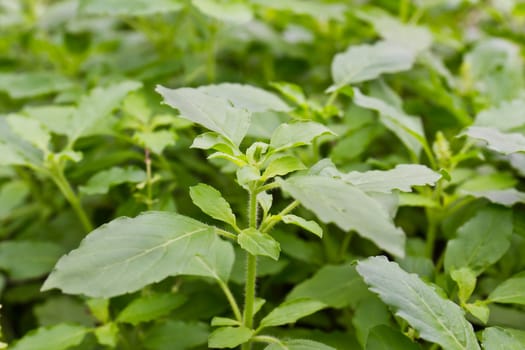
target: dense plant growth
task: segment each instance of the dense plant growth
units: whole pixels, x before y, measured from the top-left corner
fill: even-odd
[[[3,346],[13,350],[112,349],[186,349],[229,348],[279,350],[379,349],[486,350],[525,349],[525,82],[523,58],[525,39],[525,3],[517,0],[340,1],[336,0],[0,0],[0,282]]]

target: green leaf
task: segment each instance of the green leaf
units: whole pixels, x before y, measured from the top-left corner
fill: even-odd
[[[519,332],[523,334],[521,338],[513,334],[514,330],[511,331],[504,328],[494,327],[489,327],[484,330],[482,336],[482,344],[484,350],[520,350],[524,349],[525,345],[525,332]]]
[[[71,80],[56,73],[46,72],[30,72],[26,73],[4,73],[0,74],[0,91],[4,91],[13,99],[31,98],[67,90],[74,86]]]
[[[282,156],[272,161],[265,170],[263,174],[261,180],[265,181],[276,176],[281,176],[295,171],[302,170],[306,169],[305,165],[297,158],[293,156]]]
[[[229,204],[222,196],[220,192],[211,186],[201,183],[197,185],[190,187],[190,196],[194,204],[200,208],[205,213],[215,219],[225,222],[234,227],[236,227],[236,219]]]
[[[271,110],[285,112],[290,111],[291,108],[277,96],[265,90],[249,85],[229,83],[223,83],[215,85],[200,86],[198,90],[206,94],[227,100],[236,108],[248,110],[253,113],[258,112],[263,112]]]
[[[94,332],[95,335],[99,344],[115,348],[117,344],[119,335],[119,329],[116,323],[108,323],[107,324],[97,327]]]
[[[397,256],[403,257],[404,253],[405,236],[402,230],[395,226],[386,210],[375,200],[356,187],[346,183],[339,179],[322,176],[297,176],[286,180],[278,179],[277,180],[282,189],[300,202],[304,206],[315,213],[321,221],[328,223],[333,222],[345,231],[355,230],[362,236],[373,241],[381,248]]]
[[[89,15],[136,16],[141,16],[166,13],[171,12],[178,11],[182,9],[184,5],[183,1],[177,0],[157,0],[153,1],[147,0],[113,0],[109,2],[102,0],[81,0],[79,7],[80,13]]]
[[[295,84],[290,83],[286,82],[271,82],[270,85],[277,90],[284,96],[296,104],[301,106],[303,105],[307,105],[307,100],[305,95],[301,87]]]
[[[28,241],[7,241],[0,243],[0,268],[6,271],[12,279],[24,279],[40,277],[50,272],[57,261],[64,251],[62,247],[56,243],[39,241]]]
[[[136,325],[142,322],[146,322],[158,319],[169,314],[173,310],[185,303],[187,299],[183,294],[164,293],[160,294],[155,294],[147,296],[143,296],[134,300],[121,311],[116,319],[117,322],[128,323]]]
[[[311,144],[314,139],[324,134],[334,134],[333,132],[323,125],[315,122],[297,122],[292,124],[283,123],[274,131],[271,138],[270,145],[272,148],[282,150],[294,147]]]
[[[468,300],[474,291],[477,281],[475,273],[471,269],[467,267],[463,267],[456,270],[451,271],[450,274],[451,278],[457,283],[459,289],[458,293],[458,297],[461,303],[464,304],[468,302]]]
[[[507,280],[497,286],[495,290],[491,292],[487,300],[491,302],[504,303],[511,303],[525,305],[525,272],[521,272]]]
[[[115,167],[99,172],[90,178],[85,186],[80,186],[80,191],[88,195],[97,194],[104,194],[108,192],[110,188],[125,183],[138,183],[146,180],[146,174],[143,170],[133,166],[123,168],[119,167]]]
[[[415,60],[415,54],[410,50],[396,43],[385,41],[380,41],[372,45],[365,44],[361,45],[352,45],[344,52],[335,55],[331,67],[332,77],[334,84],[329,90],[333,91],[341,88],[347,85],[375,79],[386,73],[394,73],[408,70],[412,68]]]
[[[466,194],[478,198],[484,198],[489,200],[490,202],[508,207],[512,207],[514,205],[518,203],[525,203],[525,192],[521,192],[513,188],[508,189],[498,190],[472,191],[461,191]]]
[[[421,349],[417,343],[413,342],[407,337],[399,331],[392,328],[386,325],[378,325],[370,330],[367,340],[365,350],[416,350]]]
[[[140,132],[136,132],[133,136],[133,138],[146,148],[157,154],[161,154],[166,147],[174,145],[176,136],[172,131],[168,130],[158,130],[156,131]]]
[[[286,340],[278,344],[271,344],[267,346],[264,350],[335,350],[335,348],[329,346],[315,341],[304,339],[294,339],[292,340]]]
[[[38,167],[42,166],[43,160],[43,152],[14,133],[7,122],[6,118],[0,118],[0,165],[22,165],[34,167]]]
[[[457,238],[450,240],[447,245],[444,264],[445,270],[449,272],[455,269],[466,267],[470,268],[476,276],[480,274],[489,266],[495,263],[503,256],[510,246],[510,240],[513,228],[512,213],[510,210],[499,207],[488,207],[481,210],[469,221],[459,228]]]
[[[291,214],[282,217],[282,221],[287,224],[293,224],[298,226],[312,233],[321,238],[322,238],[323,232],[322,228],[320,227],[318,223],[312,220],[305,220],[304,218]]]
[[[296,299],[285,302],[274,309],[262,319],[260,324],[259,329],[283,325],[285,324],[294,323],[299,319],[314,313],[322,309],[327,307],[327,305],[319,301],[305,298],[306,299]]]
[[[472,126],[465,130],[460,136],[465,135],[486,142],[486,147],[492,150],[505,154],[510,154],[518,152],[525,152],[525,136],[520,133],[504,133],[492,127],[486,127]]]
[[[161,86],[157,86],[156,91],[164,98],[164,102],[170,106],[179,110],[182,118],[190,120],[222,135],[238,146],[246,134],[250,125],[251,118],[250,113],[245,110],[233,107],[227,99],[217,97],[209,95],[197,89],[188,88],[170,89]]]
[[[349,306],[355,307],[363,298],[370,296],[370,292],[368,291],[366,286],[352,264],[348,263],[347,264],[335,266],[331,265],[324,266],[312,277],[295,286],[293,290],[287,295],[286,300],[292,300],[306,298],[317,300],[331,307],[337,308],[341,308]]]
[[[119,83],[115,83],[106,87],[98,87],[94,89],[80,100],[78,107],[71,117],[71,122],[70,129],[68,133],[69,143],[73,144],[77,139],[83,135],[119,106],[122,100],[132,91],[139,89],[142,85],[141,83],[132,81],[124,81]]]
[[[173,350],[175,344],[180,349],[189,349],[206,344],[209,334],[208,325],[202,322],[174,320],[168,320],[166,321],[155,324],[153,327],[149,328],[144,337],[144,344],[146,349],[153,350]]]
[[[222,317],[214,317],[211,322],[211,326],[213,327],[228,326],[239,326],[240,324],[240,322],[234,319]]]
[[[398,199],[399,197],[399,206],[411,206],[422,207],[435,208],[439,206],[437,202],[430,198],[426,196],[421,194],[411,193],[400,193]]]
[[[40,328],[35,331],[29,333],[9,348],[12,350],[64,350],[76,345],[80,344],[90,329],[79,325],[60,324],[49,328]]]
[[[97,321],[93,316],[86,312],[86,307],[83,302],[73,297],[61,295],[47,298],[45,301],[34,306],[33,312],[40,326],[51,326],[63,323],[73,323],[88,326],[94,326]]]
[[[218,256],[231,256],[232,245],[218,238],[213,228],[195,220],[181,215],[165,212],[146,212],[134,218],[120,217],[96,229],[85,238],[79,247],[61,258],[44,284],[42,290],[57,288],[68,294],[83,294],[93,297],[110,297],[136,291],[149,284],[160,281],[169,276],[188,274],[213,277],[208,269],[199,268],[197,258],[205,257],[208,262],[222,261]],[[95,253],[98,259],[92,258]]]
[[[522,98],[518,98],[511,101],[504,101],[498,105],[482,111],[476,115],[474,126],[483,127],[490,127],[498,129],[502,131],[508,131],[525,125],[525,117],[524,113],[525,109],[525,100]]]
[[[375,295],[371,295],[371,297],[365,299],[358,304],[352,318],[352,323],[354,327],[358,341],[363,347],[367,344],[367,340],[370,330],[379,325],[389,325],[391,317],[391,313],[389,311],[387,306]]]
[[[10,214],[12,210],[18,207],[23,204],[30,192],[29,186],[26,182],[19,180],[13,180],[9,182],[4,184],[0,189],[0,220],[7,218]]]
[[[51,137],[49,133],[39,121],[17,115],[9,115],[6,119],[12,131],[22,138],[24,140],[39,148],[41,150],[46,152],[49,148],[49,144]]]
[[[468,311],[468,312],[485,324],[487,324],[489,320],[490,314],[490,310],[488,306],[482,301],[477,300],[473,303],[469,303],[462,306]]]
[[[275,260],[278,260],[280,251],[280,246],[278,242],[268,234],[262,233],[253,228],[249,228],[242,231],[237,237],[238,242],[241,247],[245,250],[254,255],[258,255],[267,256]]]
[[[242,2],[224,2],[216,0],[192,0],[192,4],[204,14],[211,17],[219,20],[236,24],[240,24],[248,22],[253,19],[253,14],[251,8],[246,4]]]
[[[238,346],[248,341],[253,335],[254,331],[243,326],[238,327],[222,327],[215,330],[210,334],[208,341],[208,346],[211,348],[233,348]]]
[[[345,19],[344,13],[346,9],[344,5],[335,3],[335,4],[314,1],[294,0],[251,0],[251,2],[258,4],[267,8],[284,11],[291,11],[292,13],[310,16],[324,22],[327,22],[332,19],[342,21]]]
[[[367,96],[361,93],[360,89],[354,88],[354,96],[353,100],[356,105],[363,108],[375,110],[379,113],[381,123],[395,134],[403,143],[406,147],[416,155],[420,154],[422,147],[421,140],[425,139],[422,123],[420,118],[415,116],[410,116],[400,109],[378,98]]]
[[[438,344],[448,350],[475,350],[479,348],[472,326],[465,318],[461,309],[453,302],[442,297],[431,287],[426,284],[415,274],[409,274],[402,270],[397,263],[388,261],[385,256],[369,258],[358,263],[357,270],[373,292],[377,293],[384,302],[395,310],[395,314],[408,322],[413,328],[419,332],[421,338]]]

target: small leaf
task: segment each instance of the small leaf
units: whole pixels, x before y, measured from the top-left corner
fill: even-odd
[[[234,319],[221,317],[214,317],[211,322],[211,326],[213,327],[224,326],[240,326],[240,322]]]
[[[7,218],[10,214],[12,210],[18,207],[23,204],[26,198],[30,192],[30,188],[27,182],[20,180],[12,180],[4,184],[0,189],[0,220]]]
[[[381,248],[397,256],[403,256],[405,237],[403,231],[395,226],[386,210],[375,200],[355,186],[346,183],[341,180],[324,176],[297,176],[284,180],[278,178],[277,180],[283,190],[299,201],[307,208],[315,213],[321,221],[326,223],[333,222],[345,231],[355,230],[364,237],[371,240]]]
[[[188,274],[213,277],[209,269],[199,268],[197,258],[204,257],[210,262],[223,261],[218,256],[229,256],[233,253],[231,244],[218,238],[212,227],[182,215],[166,212],[146,212],[134,218],[121,217],[96,229],[85,238],[79,247],[61,258],[41,289],[48,290],[52,288],[59,288],[65,293],[107,298],[138,290],[147,285],[161,280],[169,276]],[[98,259],[92,259],[94,253]]]
[[[208,341],[208,346],[211,348],[233,348],[238,346],[248,341],[253,335],[254,331],[242,326],[238,327],[222,327],[215,330],[210,334]]]
[[[277,90],[284,96],[296,104],[301,106],[307,104],[307,100],[301,87],[295,84],[290,83],[286,82],[271,82],[270,85]]]
[[[273,310],[266,316],[262,319],[260,324],[259,329],[270,327],[278,326],[291,323],[295,323],[300,318],[307,316],[327,307],[327,305],[319,301],[311,299],[295,299],[283,303]]]
[[[265,181],[276,176],[282,176],[295,171],[302,170],[306,169],[305,165],[298,159],[293,156],[283,156],[272,161],[265,170],[262,176],[261,180]]]
[[[487,300],[491,302],[504,303],[511,303],[525,305],[525,272],[521,272],[507,280],[497,286],[495,290],[491,292]]]
[[[40,328],[35,331],[29,333],[9,348],[12,350],[65,350],[81,343],[85,336],[91,329],[78,325],[60,324],[55,326],[47,328]]]
[[[251,8],[247,4],[240,2],[224,2],[216,0],[192,0],[192,4],[204,14],[211,17],[219,20],[236,24],[242,24],[248,22],[254,17]]]
[[[229,204],[222,196],[220,192],[211,186],[201,183],[190,188],[190,196],[194,204],[198,206],[203,212],[215,219],[225,222],[234,227],[236,226],[236,219]]]
[[[525,193],[512,188],[508,189],[498,190],[474,191],[464,191],[465,194],[470,195],[476,198],[484,198],[489,200],[490,202],[508,207],[512,207],[514,205],[518,203],[525,203]]]
[[[182,305],[186,302],[187,298],[181,294],[164,293],[162,294],[155,294],[147,296],[143,296],[134,300],[121,311],[116,319],[117,322],[128,323],[134,325],[136,325],[142,322],[148,322],[169,314],[173,310]]]
[[[520,331],[512,330],[508,330],[504,328],[494,327],[490,327],[483,330],[482,340],[483,350],[520,350],[524,349],[525,345],[525,333]],[[516,336],[513,332],[519,332],[521,336]]]
[[[157,86],[156,91],[164,98],[164,102],[170,106],[179,110],[182,118],[195,122],[210,130],[214,131],[224,136],[237,146],[239,145],[249,129],[251,117],[249,112],[243,109],[233,107],[227,99],[217,97],[209,95],[197,89],[190,88],[168,89],[161,86]]]
[[[275,149],[283,150],[289,148],[310,144],[316,138],[324,134],[334,134],[333,132],[323,125],[315,122],[297,122],[292,124],[281,124],[274,132],[271,137],[270,146]]]
[[[310,220],[305,220],[304,218],[294,215],[290,214],[282,217],[282,221],[287,224],[293,224],[298,226],[312,233],[321,238],[322,238],[323,232],[322,228],[321,228],[317,222]]]
[[[43,151],[47,151],[49,148],[49,144],[51,137],[51,135],[39,121],[17,115],[9,115],[6,119],[11,128],[12,131],[20,136],[21,138],[37,147]]]
[[[499,207],[488,207],[481,210],[458,230],[458,237],[449,241],[445,253],[445,261],[444,263],[446,271],[450,271],[464,267],[468,267],[474,272],[476,276],[480,274],[489,266],[495,263],[503,256],[510,246],[510,238],[512,234],[512,211]]]
[[[438,344],[448,350],[478,350],[479,348],[472,326],[465,318],[461,309],[453,302],[442,297],[431,287],[426,284],[415,274],[409,274],[402,270],[397,263],[389,262],[384,256],[379,256],[360,261],[357,266],[357,270],[373,292],[377,293],[384,302],[395,310],[396,315],[407,321],[413,328],[419,332],[421,338]]]
[[[113,0],[109,2],[102,0],[81,0],[79,8],[80,13],[90,15],[135,16],[144,16],[156,14],[160,14],[178,11],[183,8],[184,4],[182,1],[176,0],[157,0],[153,1],[145,0]]]
[[[461,268],[456,270],[451,271],[450,275],[453,280],[457,283],[459,289],[458,294],[459,299],[462,305],[468,302],[468,300],[474,291],[476,284],[477,279],[475,274],[470,268],[466,267]]]
[[[250,253],[254,255],[258,255],[267,256],[275,260],[278,260],[280,251],[279,243],[268,234],[262,233],[252,228],[243,230],[238,236],[237,239],[241,247]]]
[[[115,347],[117,343],[119,334],[119,329],[116,323],[108,323],[107,324],[97,327],[94,332],[95,335],[99,344],[111,347]]]
[[[387,325],[378,325],[370,330],[367,340],[365,350],[416,350],[421,349],[417,343],[413,342],[406,336],[399,331],[392,328]]]
[[[267,346],[264,350],[337,350],[334,348],[329,346],[315,341],[304,339],[294,339],[292,340],[286,340],[279,344],[272,344]]]
[[[466,135],[472,138],[482,140],[486,142],[486,147],[492,150],[505,154],[510,154],[520,152],[525,152],[525,136],[520,133],[504,133],[492,127],[487,127],[471,126],[459,136]]]
[[[123,183],[138,183],[146,180],[146,172],[136,167],[131,166],[126,168],[115,167],[99,172],[90,178],[85,186],[80,186],[80,191],[86,194],[92,195],[93,194],[103,194],[108,192],[110,188]]]
[[[334,84],[330,89],[335,90],[343,87],[347,85],[375,79],[386,73],[394,73],[409,70],[413,65],[415,60],[415,56],[414,52],[396,43],[385,41],[381,41],[371,45],[366,44],[350,46],[345,52],[336,54],[332,62],[331,71]]]
[[[471,314],[485,324],[488,322],[490,314],[490,310],[488,306],[484,303],[479,301],[475,301],[477,302],[466,304],[465,303],[464,308]]]
[[[175,145],[176,136],[171,130],[161,130],[152,131],[144,132],[136,132],[132,137],[139,142],[143,147],[147,148],[156,154],[161,154],[166,147]]]

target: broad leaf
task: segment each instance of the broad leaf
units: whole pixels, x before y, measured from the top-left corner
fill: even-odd
[[[304,339],[294,339],[292,340],[286,340],[278,344],[272,344],[263,349],[265,350],[335,350],[335,348],[329,346],[315,341]]]
[[[317,300],[331,307],[338,308],[349,306],[354,307],[364,298],[371,295],[363,281],[356,271],[354,266],[350,264],[336,266],[328,265],[321,268],[315,275],[299,284],[287,295],[286,300],[292,300],[306,298]]]
[[[236,219],[228,202],[224,199],[219,191],[208,185],[201,183],[190,188],[190,196],[194,204],[198,206],[204,213],[216,219],[227,223],[232,226],[236,227]]]
[[[36,241],[7,241],[0,243],[0,269],[5,270],[12,279],[25,279],[39,277],[50,272],[57,261],[64,252],[64,249],[58,244],[50,242]]]
[[[356,105],[363,108],[375,110],[379,113],[381,123],[395,134],[403,143],[410,150],[416,155],[419,155],[422,148],[421,140],[425,140],[421,119],[417,117],[405,114],[402,110],[380,99],[364,95],[358,88],[353,88],[354,93],[353,100]]]
[[[216,97],[205,93],[196,89],[189,88],[169,89],[161,86],[157,86],[156,91],[164,97],[164,102],[174,108],[178,109],[184,119],[188,119],[222,135],[238,146],[246,134],[250,125],[250,113],[245,110],[233,107],[227,99]]]
[[[158,14],[177,11],[183,8],[184,2],[180,0],[157,0],[153,1],[147,0],[114,0],[110,1],[100,0],[81,0],[79,8],[79,11],[84,14],[97,15],[109,15],[140,16]]]
[[[49,328],[40,328],[33,332],[29,333],[24,337],[13,345],[9,347],[12,350],[65,350],[80,344],[90,329],[79,325],[60,324]]]
[[[171,130],[160,130],[145,132],[136,132],[132,137],[139,142],[143,146],[148,149],[157,154],[161,154],[166,147],[174,145],[176,136]]]
[[[108,192],[110,188],[125,183],[138,183],[146,180],[146,172],[143,170],[136,167],[129,166],[124,168],[118,167],[114,167],[107,170],[104,170],[96,174],[90,178],[85,186],[80,186],[80,191],[86,194],[103,194]]]
[[[477,350],[479,347],[471,324],[466,320],[460,307],[451,301],[443,298],[431,287],[423,282],[417,275],[408,273],[401,269],[397,263],[391,262],[381,256],[369,258],[358,263],[357,270],[373,292],[377,293],[384,302],[395,310],[395,314],[408,322],[414,329],[418,331],[421,338],[438,344],[448,350]]]
[[[375,200],[355,186],[346,183],[339,179],[322,176],[298,176],[285,180],[277,179],[282,189],[300,202],[307,208],[312,211],[324,222],[328,223],[333,222],[346,231],[354,230],[364,237],[371,240],[381,248],[397,256],[403,256],[405,237],[403,231],[395,226],[386,210]]]
[[[518,133],[504,133],[493,127],[487,127],[471,126],[460,135],[466,135],[472,138],[486,142],[486,147],[492,150],[505,154],[510,154],[518,152],[525,152],[525,135]]]
[[[335,90],[343,87],[347,85],[375,79],[386,73],[394,73],[409,70],[415,62],[415,54],[410,50],[396,43],[385,41],[381,41],[371,45],[366,44],[350,46],[345,52],[336,54],[332,62],[331,71],[334,84],[330,89]]]
[[[268,234],[262,233],[252,228],[244,230],[237,236],[238,244],[245,250],[254,255],[258,255],[267,256],[275,260],[278,260],[280,251],[280,247],[278,242],[274,238]]]
[[[497,286],[495,290],[491,292],[487,300],[491,302],[504,303],[512,303],[525,305],[525,272],[521,272],[507,280]]]
[[[474,126],[485,127],[492,127],[504,131],[508,131],[525,125],[525,98],[518,98],[508,102],[505,101],[497,106],[481,111],[476,117]]]
[[[222,327],[215,330],[210,334],[208,341],[208,346],[211,348],[234,348],[248,341],[253,335],[254,331],[242,326],[238,327]]]
[[[39,121],[17,115],[9,115],[6,119],[12,131],[20,137],[29,143],[37,147],[44,152],[48,150],[49,144],[51,138],[50,134]]]
[[[253,113],[258,112],[263,112],[272,110],[286,112],[290,110],[289,106],[277,96],[269,92],[254,86],[230,83],[221,83],[223,84],[202,86],[197,89],[209,95],[230,101],[234,107],[247,110]]]
[[[11,98],[16,99],[35,97],[62,91],[72,88],[74,85],[72,81],[65,77],[49,72],[34,72],[30,73],[4,73],[0,74],[0,91],[6,92]]]
[[[490,327],[483,330],[482,340],[483,350],[521,350],[525,348],[525,332],[519,332],[522,333],[521,337],[515,336],[514,332],[518,332],[520,331],[508,330],[504,328],[494,327]]]
[[[322,229],[317,222],[311,220],[307,220],[301,217],[291,214],[282,217],[282,221],[287,224],[293,224],[298,226],[314,234],[319,237],[322,237],[323,233]]]
[[[295,323],[300,318],[307,316],[327,307],[327,305],[319,301],[311,299],[295,299],[293,300],[287,301],[275,308],[266,316],[262,319],[259,327],[260,329],[270,327],[278,326],[291,323]]]
[[[230,22],[234,24],[240,24],[251,21],[253,17],[251,9],[246,3],[240,2],[224,2],[217,0],[192,0],[192,4],[204,14],[222,21]]]
[[[503,256],[510,246],[510,240],[513,228],[512,213],[510,210],[498,207],[488,207],[481,210],[469,221],[459,228],[457,238],[453,239],[448,242],[445,254],[445,269],[449,272],[464,267],[468,267],[477,275],[481,274],[487,267],[495,263]]]
[[[173,310],[185,303],[187,299],[183,294],[164,293],[162,294],[155,294],[147,296],[143,296],[134,300],[121,311],[116,319],[117,322],[129,323],[135,325],[136,325],[142,322],[146,322],[158,319],[168,314]]]
[[[315,122],[299,122],[291,124],[282,124],[273,132],[270,143],[270,146],[275,149],[285,149],[310,144],[316,138],[324,134],[334,134],[333,132],[323,125]]]
[[[409,338],[399,331],[392,328],[386,325],[380,325],[371,329],[368,336],[365,349],[368,350],[417,350],[422,348],[416,343],[411,341]]]
[[[168,212],[146,212],[134,218],[121,217],[96,229],[85,238],[79,247],[60,259],[54,270],[45,282],[41,290],[48,290],[52,288],[60,288],[64,293],[75,294],[83,294],[94,297],[110,297],[138,290],[147,285],[161,280],[169,276],[188,274],[211,276],[209,271],[195,267],[197,257],[206,257],[209,261],[214,262],[210,257],[217,257],[233,249],[230,244],[218,238],[213,228],[188,217]],[[93,259],[94,254],[97,258]]]
[[[306,169],[305,165],[296,157],[292,156],[283,156],[273,160],[267,167],[262,175],[262,179],[265,180],[272,178],[276,176],[282,176],[295,171],[302,170]]]

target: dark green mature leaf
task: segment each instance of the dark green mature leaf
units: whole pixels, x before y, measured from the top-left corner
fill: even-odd
[[[243,109],[233,107],[227,99],[209,95],[197,89],[188,88],[170,89],[161,86],[157,86],[156,91],[164,98],[164,102],[174,108],[178,109],[184,119],[188,119],[222,135],[238,146],[246,134],[250,125],[251,116],[249,112]]]
[[[272,110],[285,112],[290,111],[291,108],[281,99],[277,96],[265,90],[249,85],[229,83],[220,83],[222,84],[201,86],[197,89],[209,95],[228,100],[232,103],[234,107],[247,110],[253,113],[258,112],[263,112]]]
[[[445,254],[445,270],[450,271],[464,267],[468,267],[477,275],[481,274],[487,267],[495,263],[503,256],[510,246],[510,238],[512,234],[513,223],[511,210],[498,207],[488,207],[481,210],[458,230],[458,237],[448,242]]]
[[[292,340],[286,340],[278,344],[272,344],[266,347],[265,350],[335,350],[335,348],[329,346],[315,341],[304,339],[294,339]]]
[[[85,336],[91,329],[78,325],[60,324],[49,328],[40,328],[35,331],[28,334],[9,348],[13,350],[64,350],[81,343]]]
[[[491,302],[504,303],[512,303],[525,305],[525,272],[522,272],[506,280],[495,288],[495,290],[491,292],[487,300]]]
[[[277,179],[282,189],[301,202],[307,208],[315,213],[322,221],[327,223],[332,222],[336,224],[342,229],[346,231],[354,230],[364,237],[371,240],[381,248],[397,256],[403,256],[405,239],[403,231],[395,226],[386,210],[375,200],[356,187],[338,179],[322,176],[298,176],[285,180]]]
[[[421,140],[425,139],[422,123],[420,118],[408,115],[400,109],[378,98],[367,96],[361,93],[360,89],[354,88],[354,103],[360,107],[374,110],[378,112],[380,116],[380,121],[400,139],[407,148],[417,155],[421,152],[422,147]]]
[[[386,325],[380,325],[371,329],[368,336],[365,349],[368,350],[416,350],[421,349],[420,346],[413,342],[407,337],[399,331],[392,328]]]
[[[239,245],[244,249],[250,253],[254,255],[258,255],[267,256],[275,260],[278,260],[280,252],[280,246],[278,242],[271,236],[267,234],[260,232],[252,228],[248,228],[250,229],[243,230],[237,237]]]
[[[305,298],[306,299],[294,299],[285,302],[274,309],[266,316],[262,319],[259,328],[264,328],[278,326],[291,323],[295,323],[300,318],[307,316],[327,307],[327,305],[319,301]]]
[[[0,243],[0,268],[6,271],[12,279],[25,279],[39,277],[50,272],[57,261],[64,252],[64,249],[56,243],[39,241],[31,241],[7,241]]]
[[[525,152],[525,135],[518,133],[504,133],[493,127],[489,127],[471,126],[462,133],[462,135],[466,135],[472,138],[484,141],[486,142],[486,147],[492,150],[505,154],[510,154],[518,152]]]
[[[227,267],[231,268],[233,250],[231,245],[217,237],[213,228],[195,220],[181,215],[165,212],[146,212],[134,218],[121,217],[96,229],[85,238],[79,247],[61,258],[53,271],[44,284],[42,290],[60,288],[64,293],[83,294],[94,297],[110,297],[135,291],[147,285],[161,280],[169,276],[188,274],[213,277],[228,274]],[[212,263],[218,263],[217,269],[222,273],[216,272]],[[203,259],[207,262],[206,266],[200,266]]]
[[[238,346],[243,343],[247,342],[253,335],[254,331],[242,326],[237,327],[222,327],[215,330],[210,334],[208,341],[208,346],[211,348],[233,348]]]
[[[515,333],[520,331],[508,330],[504,328],[494,327],[488,327],[483,332],[483,337],[482,344],[484,350],[521,350],[525,348],[525,332],[520,332],[521,336]]]
[[[460,307],[451,301],[443,298],[431,287],[423,282],[417,275],[407,273],[399,267],[398,263],[390,262],[384,256],[369,258],[358,263],[357,270],[373,292],[377,293],[384,302],[395,310],[396,315],[406,320],[413,328],[419,332],[421,338],[438,344],[448,350],[475,350],[480,349],[471,324],[466,320]]]
[[[80,186],[80,191],[87,194],[103,194],[108,192],[111,187],[124,183],[137,183],[146,180],[146,172],[139,168],[130,166],[125,168],[118,167],[114,167],[107,170],[104,170],[96,174],[90,178],[85,186]]]
[[[274,131],[271,138],[270,145],[272,148],[281,150],[294,147],[311,144],[314,139],[324,134],[335,134],[324,125],[314,122],[297,122],[292,124],[283,123]]]
[[[203,212],[216,219],[227,223],[232,226],[236,226],[236,219],[229,204],[222,196],[220,192],[211,186],[201,183],[190,188],[190,196],[194,204],[198,206]]]
[[[375,79],[386,73],[394,73],[409,70],[415,62],[415,54],[410,50],[398,44],[387,41],[381,41],[371,45],[358,45],[350,46],[345,52],[337,54],[333,59],[331,68],[334,85],[330,88],[334,90],[344,87],[346,85]]]
[[[129,323],[135,325],[136,325],[142,322],[146,322],[158,319],[168,314],[173,310],[185,303],[187,301],[187,297],[182,294],[165,293],[161,294],[155,294],[147,296],[143,296],[134,300],[121,311],[116,319],[117,322]]]
[[[287,295],[286,300],[292,300],[306,298],[317,300],[331,307],[338,308],[349,306],[355,307],[363,298],[371,295],[362,279],[356,271],[354,266],[350,263],[338,266],[328,265],[321,268],[315,275],[299,284]]]
[[[202,322],[174,320],[168,320],[168,321],[154,325],[153,327],[148,329],[144,336],[145,341],[144,342],[145,348],[149,350],[174,350],[174,344],[177,344],[178,349],[191,349],[200,345],[206,344],[208,338],[209,330],[208,325]]]
[[[157,0],[153,1],[147,0],[114,0],[110,1],[98,0],[81,0],[79,8],[79,11],[84,14],[97,15],[109,15],[140,16],[165,13],[170,12],[177,11],[183,8],[184,2],[180,0]]]
[[[30,73],[4,73],[0,74],[0,91],[6,92],[11,98],[16,99],[30,98],[62,91],[72,88],[74,86],[72,81],[65,77],[51,72],[34,72]]]

